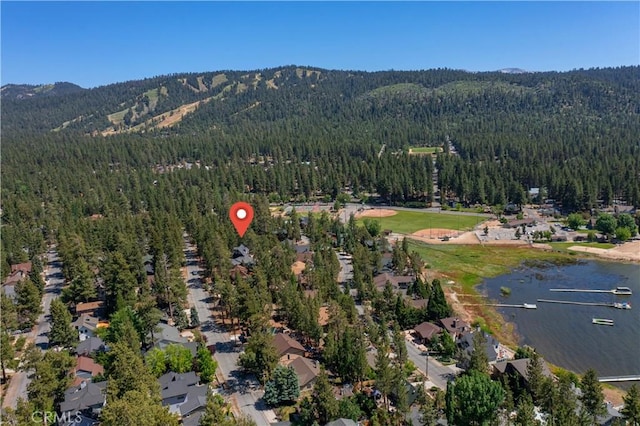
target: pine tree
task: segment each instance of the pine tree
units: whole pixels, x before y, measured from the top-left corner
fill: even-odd
[[[534,350],[527,366],[527,385],[532,398],[534,403],[538,403],[540,398],[542,381],[544,377],[543,372],[543,361],[539,354]]]
[[[623,398],[624,406],[621,411],[624,419],[632,426],[640,426],[640,392],[638,387],[635,383],[629,389],[627,393]]]
[[[486,353],[486,348],[487,340],[482,330],[477,330],[473,335],[473,348],[471,354],[467,371],[469,374],[473,371],[488,375],[489,371],[488,357]]]
[[[0,311],[3,315],[0,315],[0,324],[2,328],[7,331],[11,331],[17,329],[18,325],[18,318],[16,306],[12,299],[11,299],[3,293],[0,293]]]
[[[430,320],[435,320],[445,318],[451,315],[451,309],[446,301],[439,279],[434,279],[432,283],[431,292],[427,306],[427,314]]]
[[[5,329],[1,329],[0,332],[0,361],[2,372],[3,383],[6,383],[7,380],[6,371],[5,372],[6,367],[12,363],[15,355],[15,352],[11,337]]]
[[[265,392],[263,398],[266,403],[271,406],[276,406],[296,401],[300,394],[299,384],[297,375],[292,367],[277,366],[273,372],[271,380],[268,381],[265,386]]]
[[[313,403],[319,424],[325,424],[335,419],[338,413],[338,403],[333,394],[332,388],[325,370],[321,367],[321,371],[313,387]]]
[[[61,346],[68,349],[73,348],[77,342],[79,337],[77,332],[71,324],[71,315],[67,308],[62,301],[56,298],[57,299],[52,300],[50,307],[52,321],[49,336],[50,344],[54,346]]]
[[[504,396],[504,392],[499,383],[491,381],[489,377],[476,371],[472,371],[470,374],[459,377],[453,382],[449,382],[447,386],[446,401],[446,405],[447,419],[450,424],[459,425],[479,425],[490,424],[497,416],[497,409],[502,403]]]
[[[528,394],[523,394],[518,403],[515,424],[519,426],[536,426],[540,424],[535,418],[535,414],[533,402]]]
[[[584,410],[589,416],[594,423],[595,423],[598,416],[603,414],[607,411],[604,405],[604,396],[602,392],[602,386],[599,381],[595,370],[589,368],[585,373],[581,380],[580,387],[582,394],[580,398]]]

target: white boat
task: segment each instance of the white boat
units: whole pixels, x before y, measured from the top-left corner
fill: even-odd
[[[537,305],[536,304],[524,303],[523,306],[526,309],[537,309]]]
[[[613,307],[619,309],[631,309],[631,305],[630,302],[617,302],[613,304]]]
[[[616,287],[613,291],[612,289],[612,293],[616,295],[632,295],[632,290],[628,287]]]
[[[613,320],[609,319],[592,318],[592,324],[603,325],[613,326],[614,324]]]

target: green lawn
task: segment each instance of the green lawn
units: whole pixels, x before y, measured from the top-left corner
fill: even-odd
[[[410,147],[411,152],[414,153],[434,154],[434,153],[443,151],[441,147]]]
[[[477,215],[461,215],[440,213],[413,211],[397,211],[397,215],[377,218],[373,217],[369,218],[380,222],[382,229],[390,229],[395,233],[409,234],[423,229],[438,228],[460,230],[471,230],[477,224],[483,221],[484,217]],[[361,222],[366,218],[362,218],[357,220]]]
[[[415,250],[422,256],[429,268],[447,274],[463,285],[466,291],[473,291],[473,286],[477,285],[485,278],[493,277],[507,273],[525,260],[558,261],[572,260],[574,258],[566,254],[526,248],[473,245],[433,245],[412,241],[410,241],[410,251]]]

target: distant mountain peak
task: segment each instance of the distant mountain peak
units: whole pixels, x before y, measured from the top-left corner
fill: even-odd
[[[81,87],[72,83],[66,82],[57,82],[54,84],[32,85],[26,84],[8,84],[1,87],[1,95],[3,99],[27,99],[35,97],[64,95],[65,94],[86,90]]]
[[[499,71],[496,71],[504,74],[520,74],[527,73],[529,72],[525,70],[520,68],[505,68],[501,69],[497,70]]]

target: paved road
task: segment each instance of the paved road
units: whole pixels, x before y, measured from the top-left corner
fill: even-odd
[[[441,389],[446,390],[448,380],[452,378],[461,371],[459,368],[453,365],[449,366],[444,366],[432,357],[429,357],[428,376],[428,380]],[[423,355],[423,350],[416,345],[411,341],[406,341],[406,344],[408,357],[416,366],[421,372],[425,373],[426,361],[426,355]]]
[[[336,252],[336,255],[341,267],[337,279],[338,283],[344,283],[348,281],[353,279],[353,267],[351,257],[350,255],[342,255]]]
[[[48,348],[48,333],[50,330],[49,318],[51,301],[59,296],[64,283],[64,279],[62,273],[62,264],[54,246],[51,246],[47,254],[47,263],[44,270],[45,288],[42,303],[43,312],[39,317],[36,324],[30,333],[26,335],[28,341],[33,342],[43,351]],[[19,398],[27,399],[27,387],[30,381],[28,377],[28,372],[18,371],[12,377],[3,401],[2,407],[10,407],[15,409]]]
[[[204,288],[201,278],[202,269],[198,263],[196,247],[185,237],[185,252],[187,275],[188,301],[190,306],[196,306],[201,324],[201,332],[206,337],[208,345],[216,344],[216,352],[214,356],[218,363],[219,367],[228,389],[232,392],[231,397],[244,414],[252,418],[258,426],[266,426],[275,420],[275,414],[272,410],[268,410],[261,399],[263,391],[257,390],[259,384],[255,377],[243,374],[237,364],[240,353],[242,348],[235,345],[227,332],[215,324],[212,314],[213,302],[212,298]]]

